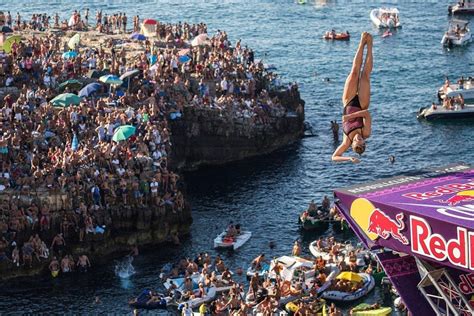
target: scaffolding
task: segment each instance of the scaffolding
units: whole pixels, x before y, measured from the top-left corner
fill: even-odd
[[[425,261],[415,257],[421,280],[417,286],[421,293],[425,297],[435,313],[440,316],[457,316],[474,315],[474,310],[468,301],[461,292],[453,280],[449,275],[444,268],[436,269],[426,262]]]

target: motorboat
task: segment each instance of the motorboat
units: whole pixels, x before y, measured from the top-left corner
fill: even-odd
[[[235,250],[239,248],[244,244],[251,238],[252,234],[250,231],[243,231],[239,234],[235,236],[228,236],[227,231],[225,231],[220,234],[214,239],[214,248],[224,248],[231,249]]]
[[[466,79],[462,78],[459,83],[455,83],[441,86],[438,90],[438,98],[441,100],[445,99],[446,96],[451,98],[453,97],[457,97],[461,95],[463,96],[464,100],[474,100],[474,78],[471,77]]]
[[[474,104],[467,104],[462,107],[460,105],[456,105],[453,109],[448,109],[440,105],[435,107],[432,106],[423,108],[420,109],[417,117],[420,119],[425,119],[428,121],[446,119],[470,119],[474,118]]]
[[[344,32],[338,33],[328,31],[323,35],[323,39],[330,40],[348,40],[350,39],[350,35],[348,32]]]
[[[321,297],[325,299],[330,300],[344,302],[350,302],[361,298],[365,296],[375,287],[375,283],[374,279],[371,275],[364,273],[342,272],[335,279],[342,279],[361,285],[356,291],[352,292],[348,292],[342,291],[332,288],[328,289],[322,293]]]
[[[453,5],[449,5],[448,8],[448,13],[451,14],[474,14],[474,1],[468,0],[466,1],[462,0],[457,3]]]
[[[370,18],[375,25],[379,28],[397,28],[402,26],[399,19],[399,10],[396,8],[379,8],[373,9],[370,13]]]
[[[472,40],[472,36],[469,27],[468,28],[469,21],[456,19],[454,19],[449,22],[447,33],[446,31],[441,41],[441,44],[448,47],[456,45],[457,46],[462,46],[468,44]]]

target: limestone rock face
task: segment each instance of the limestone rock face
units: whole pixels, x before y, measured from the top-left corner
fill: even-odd
[[[290,144],[300,139],[304,133],[304,101],[300,99],[299,93],[283,90],[272,93],[278,97],[287,110],[286,115],[274,117],[269,116],[267,124],[255,124],[252,118],[226,116],[225,112],[220,113],[219,111],[193,107],[185,107],[183,115],[179,120],[170,121],[173,149],[170,160],[174,167],[181,170],[192,170],[204,165],[218,165],[236,161],[251,157],[267,154]]]

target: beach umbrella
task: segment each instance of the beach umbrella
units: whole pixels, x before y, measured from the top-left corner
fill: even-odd
[[[70,51],[63,53],[62,56],[63,59],[69,59],[77,57],[78,54],[74,51]]]
[[[66,107],[73,104],[78,105],[79,104],[81,99],[78,95],[70,93],[64,93],[57,96],[53,99],[50,102],[54,105],[52,106]]]
[[[194,46],[208,45],[209,43],[208,39],[208,35],[205,33],[197,36],[192,40],[191,45]]]
[[[190,61],[192,59],[189,56],[185,55],[184,56],[180,56],[178,60],[180,61],[178,62],[185,63],[186,63]]]
[[[19,44],[21,40],[21,36],[17,35],[13,35],[4,40],[3,45],[3,49],[7,54],[10,53],[14,44],[15,43]]]
[[[354,282],[360,282],[362,281],[362,277],[357,274],[358,273],[350,272],[342,272],[335,278],[337,279],[341,279]]]
[[[102,87],[103,86],[99,83],[95,82],[96,83],[91,83],[87,85],[79,91],[78,96],[81,97],[88,97],[100,90]]]
[[[146,36],[142,34],[138,33],[133,33],[130,37],[131,39],[136,40],[142,41],[146,40]]]
[[[106,84],[115,85],[121,85],[123,82],[120,78],[114,75],[104,75],[99,78],[99,82],[100,81]]]
[[[75,49],[78,44],[79,46],[80,40],[80,34],[78,33],[73,36],[72,36],[68,42],[68,47],[71,49]]]
[[[136,69],[135,69],[128,71],[121,75],[119,79],[123,80],[129,78],[130,78],[140,73],[140,70]]]
[[[89,70],[87,74],[86,73],[86,77],[91,78],[99,79],[103,74],[103,73],[97,70]]]
[[[145,19],[143,22],[144,25],[157,25],[157,21],[153,19]]]
[[[79,144],[78,139],[76,134],[74,134],[73,137],[72,144],[71,142],[71,147],[72,151],[77,151]]]
[[[73,90],[76,90],[81,88],[82,87],[82,83],[79,81],[75,79],[70,79],[63,82],[59,85],[59,89],[62,90],[63,90],[67,87],[68,87]]]
[[[126,140],[135,134],[136,129],[134,126],[130,125],[122,125],[124,126],[119,126],[115,131],[112,138],[113,141],[118,142],[125,140]]]
[[[6,26],[2,26],[0,30],[1,33],[13,33],[13,31],[10,27]]]

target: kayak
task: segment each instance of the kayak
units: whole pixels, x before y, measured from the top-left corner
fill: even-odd
[[[297,311],[299,303],[302,302],[306,305],[310,305],[311,309],[311,314],[313,315],[323,311],[322,310],[326,303],[324,299],[321,299],[314,296],[315,297],[305,297],[298,299],[295,300],[286,304],[285,307],[286,311],[290,313],[294,313]]]
[[[214,239],[214,248],[226,248],[235,250],[239,248],[244,244],[251,238],[252,234],[250,231],[243,231],[238,235],[234,237],[226,237],[226,231],[225,231],[220,234]]]
[[[380,307],[376,309],[369,309],[370,305],[365,303],[361,303],[355,307],[351,310],[351,315],[362,316],[381,316],[390,315],[392,311],[392,307]]]

